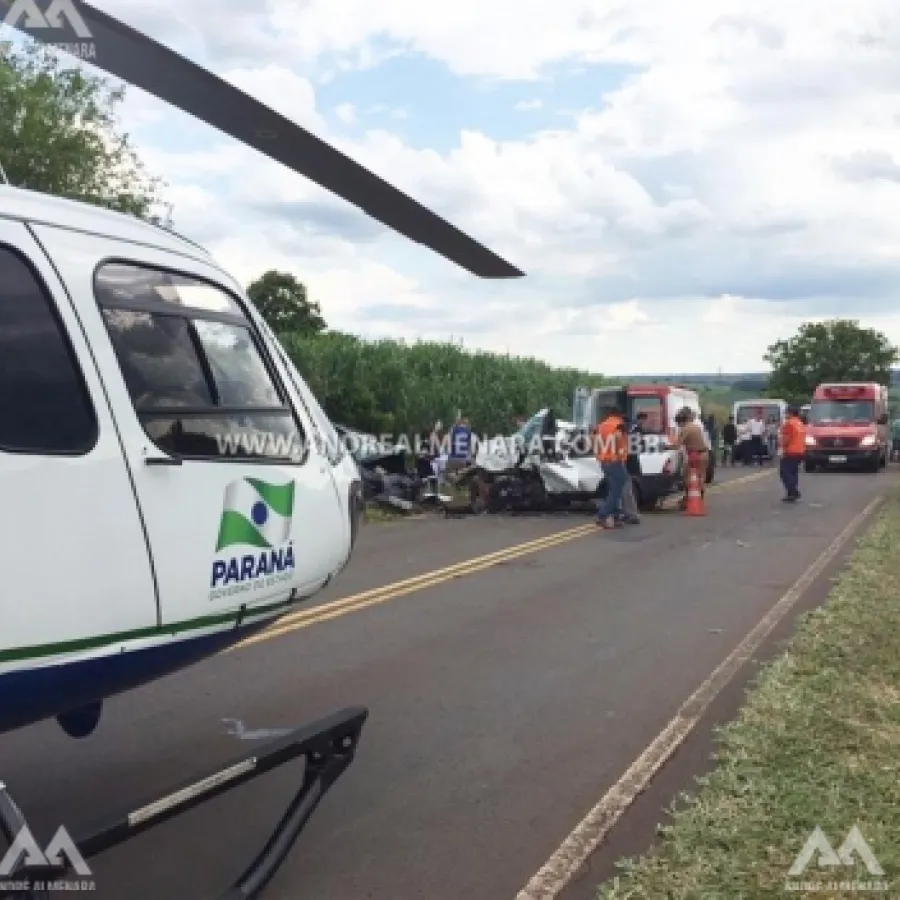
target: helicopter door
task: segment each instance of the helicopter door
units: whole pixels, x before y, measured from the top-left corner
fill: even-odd
[[[136,501],[103,387],[70,301],[44,254],[22,223],[0,219],[0,490],[5,514],[0,519],[0,553],[5,575],[0,652],[2,664],[24,665],[69,652],[92,655],[120,640],[159,625],[156,595]]]
[[[51,252],[64,274],[89,299],[95,350],[116,414],[151,545],[164,624],[205,627],[238,615],[261,616],[319,589],[345,561],[349,539],[348,515],[338,498],[330,467],[308,438],[310,425],[299,418],[297,404],[229,279],[211,265],[159,251],[48,229]],[[93,271],[79,263],[79,251],[94,260],[108,258]]]

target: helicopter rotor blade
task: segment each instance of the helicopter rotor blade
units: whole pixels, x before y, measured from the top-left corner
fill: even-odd
[[[197,64],[81,0],[0,0],[0,21],[45,44],[49,44],[82,59],[172,105],[306,177],[355,206],[393,230],[422,245],[481,278],[522,278],[523,272],[421,204],[309,132]]]

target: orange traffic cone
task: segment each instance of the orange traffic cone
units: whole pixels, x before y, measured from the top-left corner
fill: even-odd
[[[704,499],[702,493],[700,480],[697,468],[690,465],[689,472],[687,499],[684,509],[685,515],[692,516],[705,516],[707,512]]]

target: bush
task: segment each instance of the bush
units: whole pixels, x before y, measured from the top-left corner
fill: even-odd
[[[578,385],[598,386],[604,382],[601,376],[573,369],[558,369],[533,359],[482,352],[470,353],[451,343],[407,343],[393,340],[367,341],[336,331],[313,336],[279,335],[285,349],[333,421],[378,434],[427,434],[437,419],[447,427],[460,409],[478,434],[511,434],[516,415],[530,416],[542,407],[553,406],[561,418],[571,417],[574,390]]]

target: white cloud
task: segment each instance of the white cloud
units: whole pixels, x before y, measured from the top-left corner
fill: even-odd
[[[365,115],[370,116],[378,116],[385,117],[396,120],[403,120],[409,118],[409,111],[404,108],[391,106],[386,104],[376,104],[368,107],[365,111]]]
[[[335,108],[335,113],[339,120],[347,124],[354,124],[356,121],[356,110],[354,105],[350,103],[342,103]]]
[[[299,76],[285,66],[274,64],[267,64],[259,67],[234,69],[221,73],[224,79],[247,94],[257,98],[265,97],[265,103],[277,112],[301,126],[314,132],[320,132],[324,127],[324,120],[316,109],[315,90],[307,79]]]
[[[176,226],[199,237],[245,280],[269,267],[289,268],[305,279],[335,325],[369,333],[438,337],[465,332],[468,343],[609,371],[761,368],[764,348],[808,318],[839,313],[860,316],[900,340],[900,321],[890,316],[900,272],[900,181],[900,6],[886,0],[862,0],[844,5],[801,0],[788,4],[740,0],[598,4],[592,0],[457,2],[440,10],[408,0],[307,0],[302,4],[273,0],[258,4],[110,1],[102,7],[209,65],[237,85],[322,136],[525,269],[528,278],[512,284],[482,284],[394,237],[377,238],[362,214],[303,180],[140,96],[129,100],[129,124],[137,123],[148,163],[172,184]],[[493,135],[468,128],[464,111],[434,105],[423,83],[421,107],[405,110],[385,92],[378,108],[349,94],[334,114],[348,125],[373,112],[379,125],[350,140],[330,134],[317,105],[314,86],[351,68],[368,67],[367,78],[378,79],[378,62],[397,53],[424,54],[460,76],[524,81],[553,78],[547,67],[628,64],[635,73],[557,128],[526,134],[531,117],[510,116]],[[458,145],[441,151],[407,143],[385,129],[406,113],[418,124],[456,116]],[[166,150],[171,133],[193,134],[191,152]],[[582,104],[558,88],[560,110]],[[522,136],[500,139],[513,126]]]

